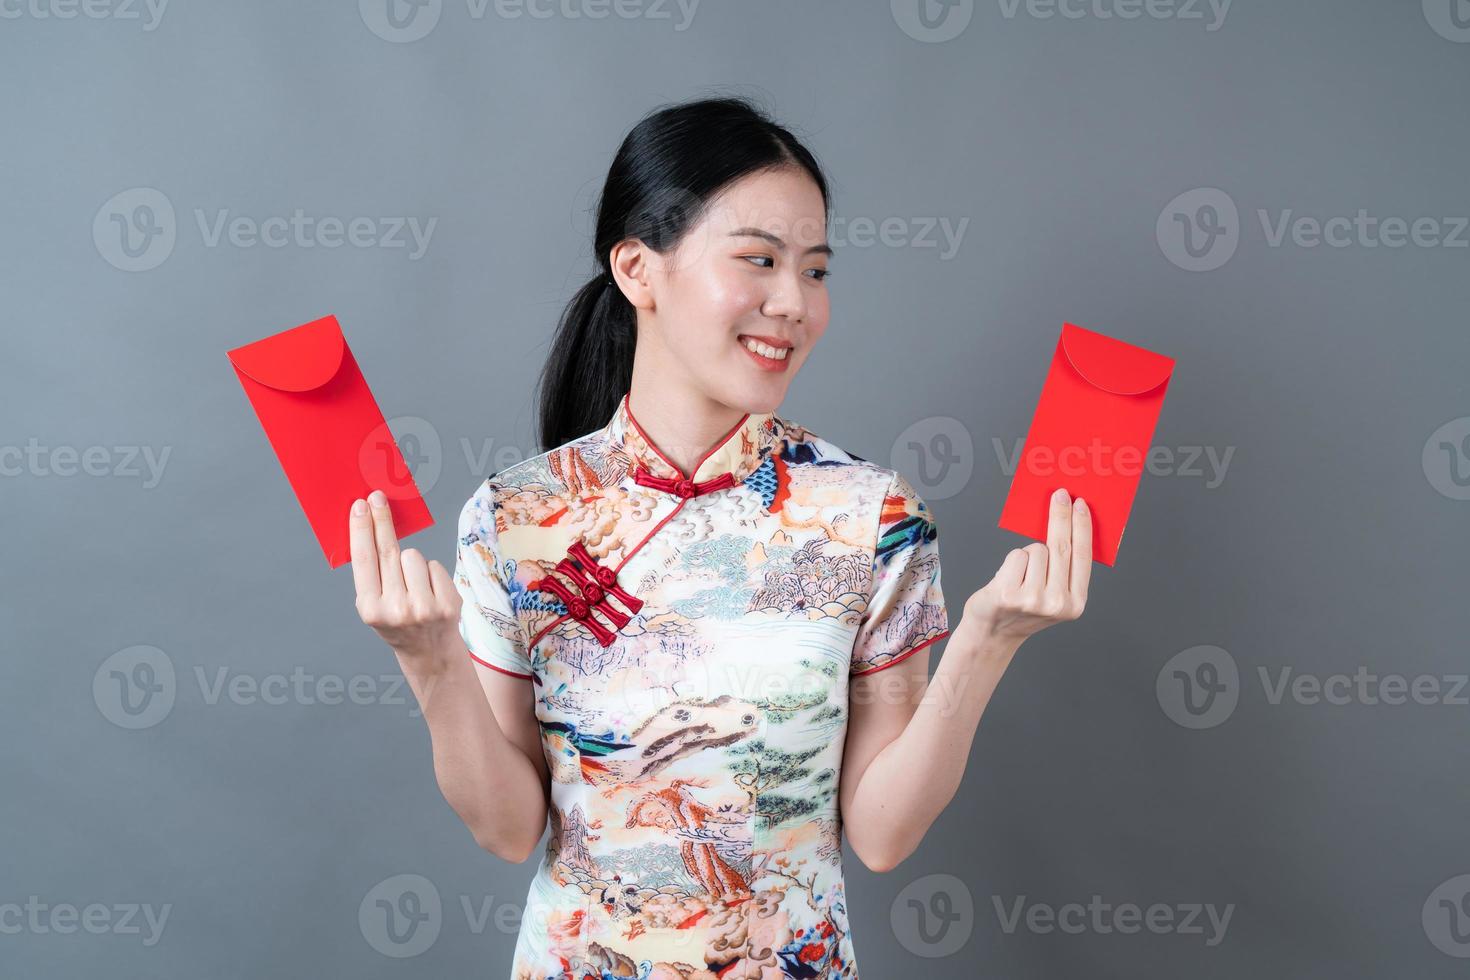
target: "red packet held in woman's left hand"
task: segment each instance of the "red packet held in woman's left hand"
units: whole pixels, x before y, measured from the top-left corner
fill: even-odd
[[[332,569],[350,561],[349,512],[352,502],[378,488],[388,496],[395,530],[400,539],[433,524],[433,519],[334,316],[330,315],[228,351],[228,356],[320,544]]]

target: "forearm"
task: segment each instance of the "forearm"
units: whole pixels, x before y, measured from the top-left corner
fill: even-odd
[[[861,776],[847,821],[863,827],[868,863],[883,871],[897,865],[915,850],[930,826],[954,797],[963,776],[979,721],[1019,644],[979,640],[961,623],[946,643],[943,656],[927,686],[911,692],[899,683],[877,685],[876,697],[915,697],[920,700],[903,732],[876,755]]]
[[[409,684],[419,702],[430,731],[435,772],[442,794],[483,848],[509,861],[522,862],[534,849],[545,827],[547,813],[542,780],[535,766],[503,732],[486,697],[467,652],[460,644],[457,655],[452,651],[429,667],[421,665],[422,658],[399,657]]]

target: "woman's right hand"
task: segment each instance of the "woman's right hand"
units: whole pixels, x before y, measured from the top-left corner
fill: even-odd
[[[374,490],[366,500],[355,500],[350,513],[350,548],[357,610],[361,618],[400,656],[430,668],[443,665],[440,658],[452,657],[455,646],[462,642],[458,630],[462,599],[448,570],[436,560],[427,561],[417,549],[400,550],[387,498],[381,490]]]

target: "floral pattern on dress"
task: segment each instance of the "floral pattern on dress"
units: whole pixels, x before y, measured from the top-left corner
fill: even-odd
[[[605,427],[495,474],[480,486],[460,512],[454,581],[464,600],[460,629],[477,669],[519,676],[531,683],[551,784],[550,839],[531,884],[514,956],[512,980],[706,980],[858,977],[847,916],[838,794],[851,676],[886,669],[948,634],[935,518],[901,474],[854,456],[775,413],[749,413],[686,475],[668,461],[637,424],[625,395]]]

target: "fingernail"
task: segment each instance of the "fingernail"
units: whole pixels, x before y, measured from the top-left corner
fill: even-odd
[[[1080,497],[1075,500],[1074,505],[1079,512],[1087,512],[1087,506],[1084,500]]]
[[[1065,488],[1060,488],[1055,491],[1053,499],[1059,502],[1066,502],[1068,495]]]
[[[387,504],[386,495],[380,490],[375,490],[370,493],[368,499],[374,507],[383,507]]]
[[[367,502],[359,497],[353,504],[351,511],[354,516],[361,516],[367,512]]]

